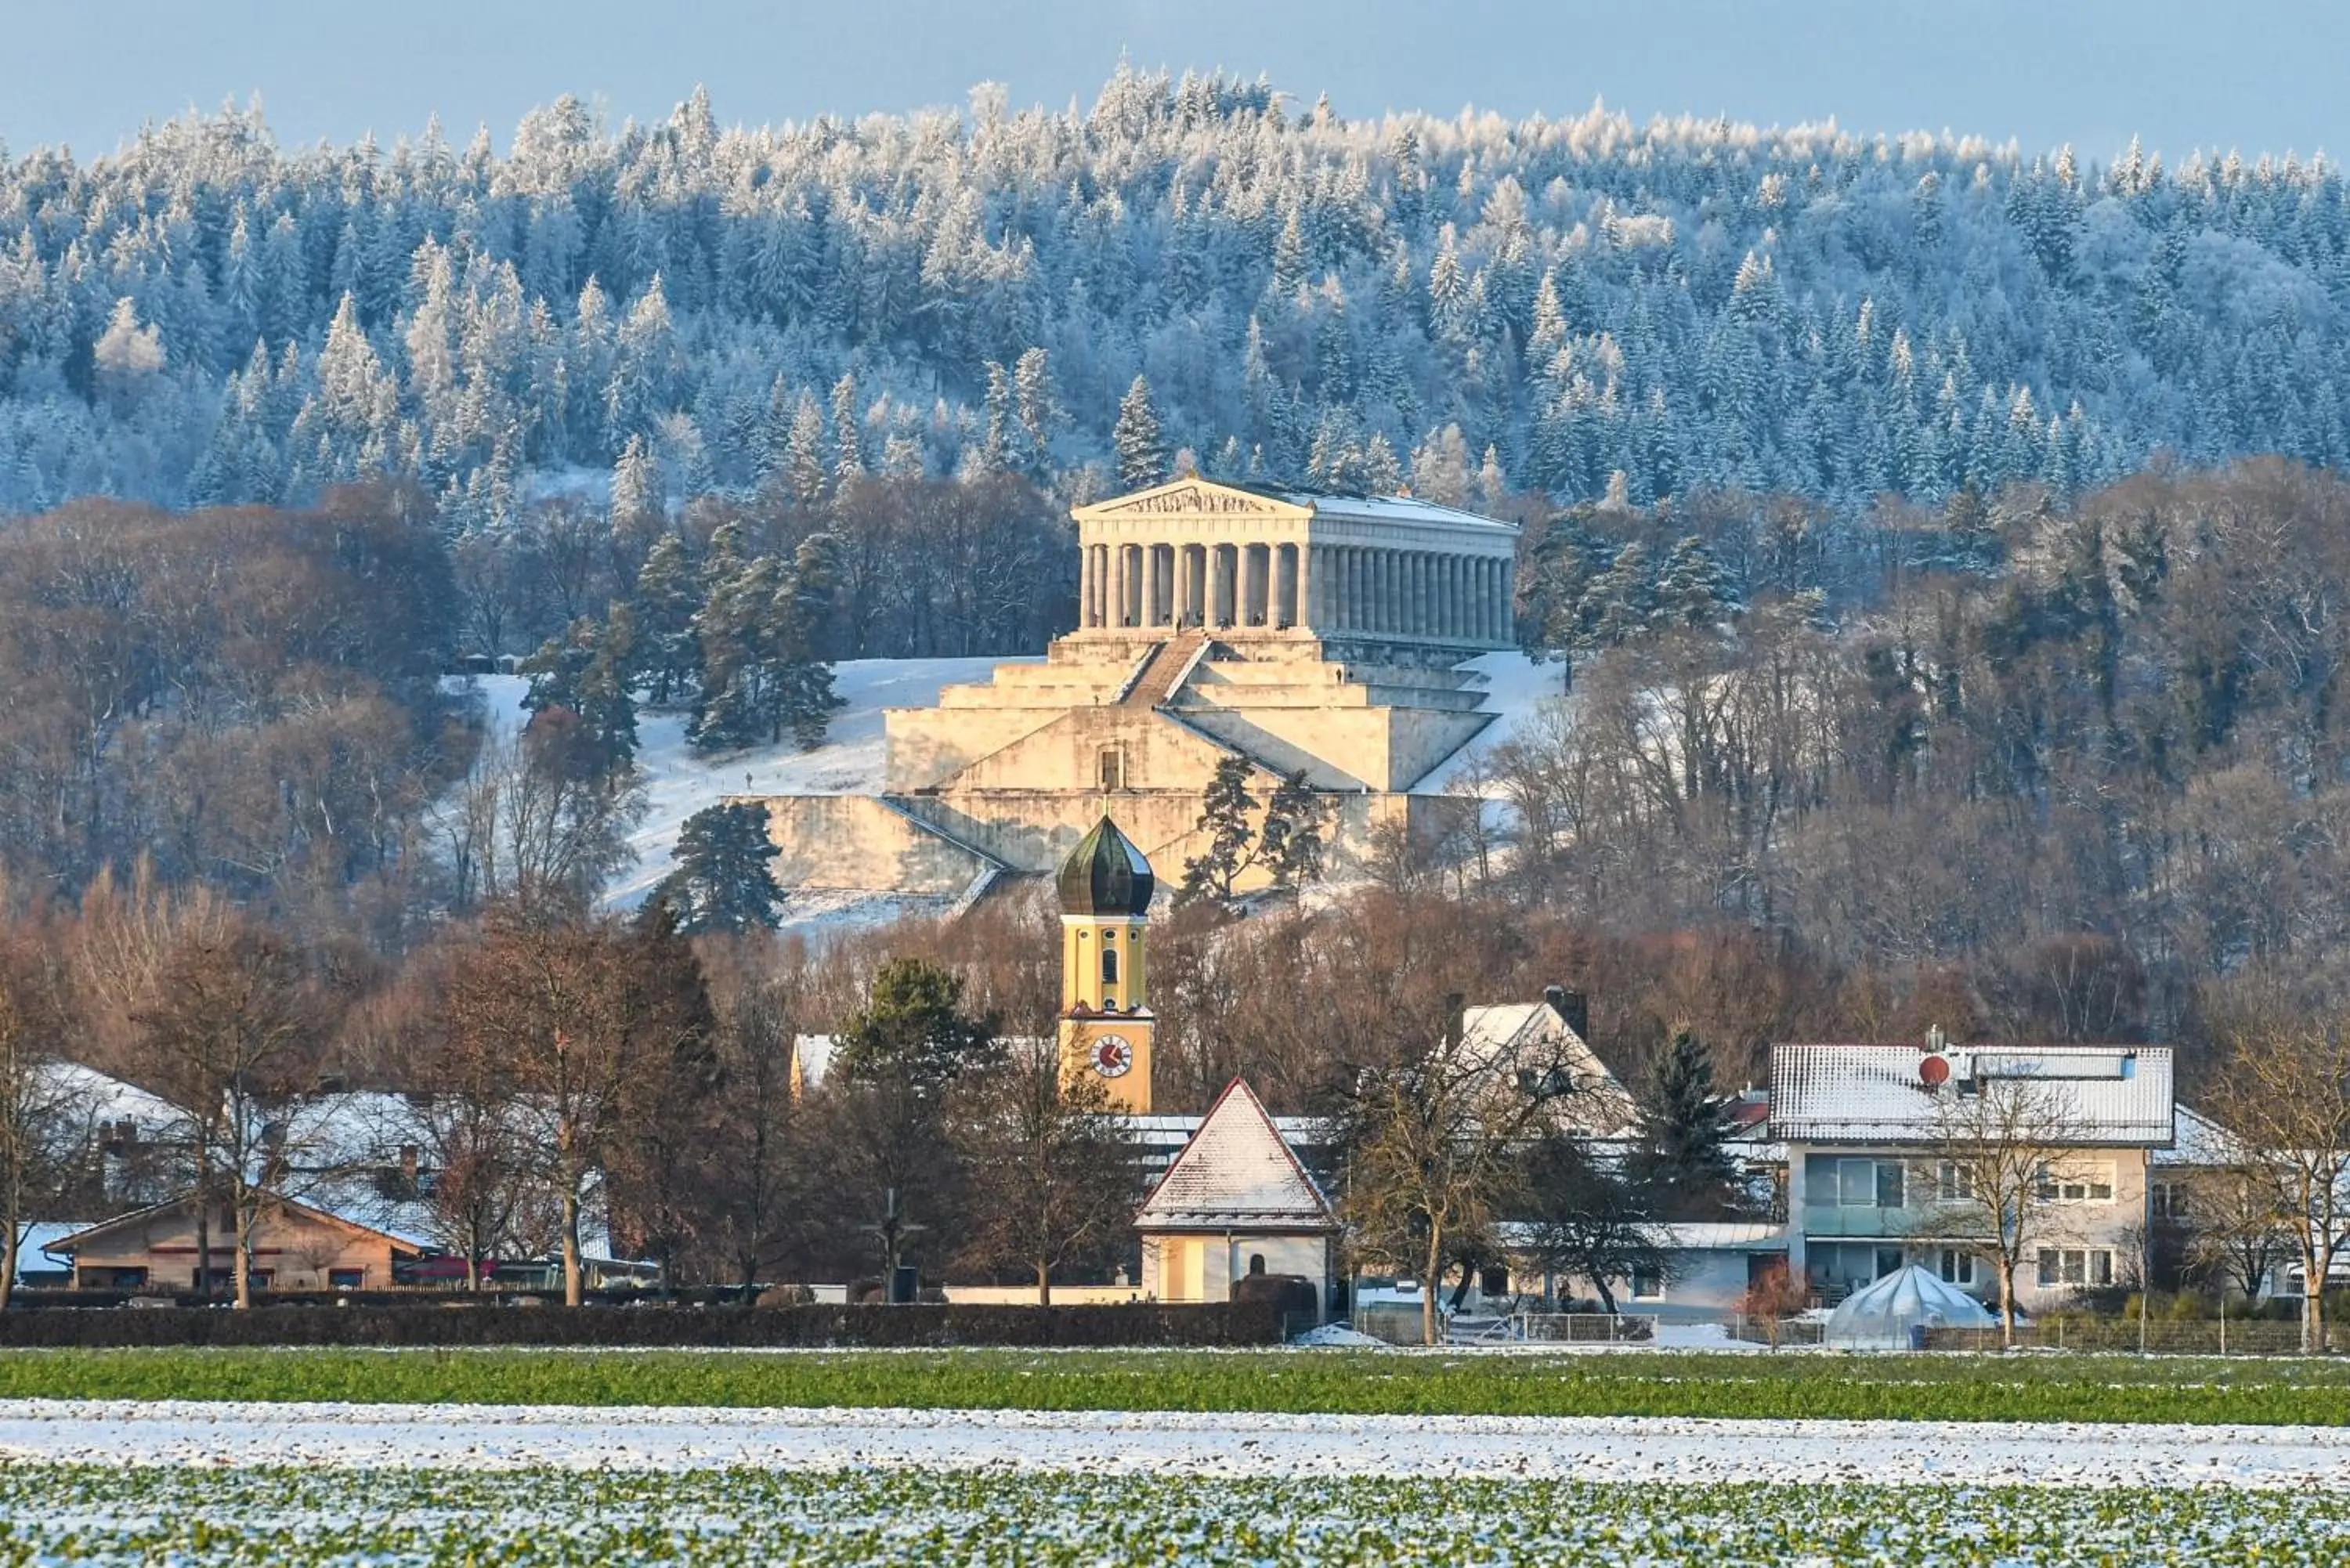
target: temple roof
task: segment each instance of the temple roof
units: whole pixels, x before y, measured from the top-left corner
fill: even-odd
[[[1155,891],[1155,876],[1143,855],[1106,814],[1062,864],[1055,879],[1064,913],[1099,918],[1139,918],[1147,914]]]

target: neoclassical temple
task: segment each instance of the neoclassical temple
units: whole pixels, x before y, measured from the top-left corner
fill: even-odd
[[[1406,497],[1355,497],[1240,488],[1188,480],[1076,510],[1082,565],[1080,632],[1173,631],[1196,628],[1220,632],[1286,632],[1483,649],[1511,645],[1515,526]]]
[[[1284,777],[1300,774],[1322,799],[1330,864],[1342,876],[1385,825],[1413,825],[1461,807],[1423,784],[1489,722],[1481,677],[1462,666],[1478,654],[1511,647],[1516,525],[1406,496],[1368,497],[1246,487],[1188,478],[1073,510],[1081,557],[1080,624],[1037,662],[1001,664],[987,683],[945,688],[936,706],[886,713],[886,781],[879,795],[765,796],[785,886],[964,902],[1007,875],[1048,874],[1106,814],[1172,882],[1197,852],[1203,791],[1222,763],[1243,758],[1261,800]]]

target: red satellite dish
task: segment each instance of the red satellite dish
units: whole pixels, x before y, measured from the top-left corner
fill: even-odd
[[[1923,1057],[1919,1064],[1919,1074],[1922,1083],[1929,1087],[1937,1087],[1946,1083],[1950,1076],[1950,1065],[1947,1058],[1939,1054],[1929,1054]]]

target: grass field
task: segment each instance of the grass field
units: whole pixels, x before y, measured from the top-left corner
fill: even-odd
[[[2024,1420],[2350,1425],[2350,1360],[2138,1357],[2122,1355],[1856,1356],[1639,1353],[1545,1355],[1410,1355],[1353,1352],[1008,1351],[782,1353],[134,1349],[0,1351],[0,1398],[213,1399],[513,1404],[1231,1411],[1320,1413]]]
[[[2283,1492],[1918,1487],[1628,1486],[1469,1480],[1225,1480],[956,1472],[866,1472],[820,1477],[743,1469],[653,1476],[559,1470],[149,1469],[34,1465],[0,1469],[0,1562],[215,1565],[709,1563],[1372,1563],[1466,1561],[1485,1564],[1601,1563],[1688,1565],[1893,1563],[2063,1565],[2165,1563],[2293,1565],[2338,1563],[2350,1541],[2350,1495]]]

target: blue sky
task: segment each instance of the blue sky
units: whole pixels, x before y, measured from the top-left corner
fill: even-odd
[[[701,82],[726,124],[961,103],[974,81],[1003,80],[1016,105],[1087,100],[1123,51],[1138,65],[1260,71],[1305,103],[1323,91],[1349,117],[1392,108],[1575,115],[1598,99],[1639,116],[1686,112],[1777,124],[1834,117],[1854,130],[1952,130],[2108,158],[2135,132],[2173,161],[2188,147],[2350,154],[2341,81],[2350,67],[2350,5],[2247,0],[2220,5],[2175,0],[1992,0],[1927,5],[1901,0],[1620,0],[1617,5],[1454,0],[1439,5],[1387,0],[847,0],[810,6],[736,0],[570,0],[565,5],[438,0],[353,5],[328,0],[0,0],[0,138],[13,153],[65,141],[84,156],[110,149],[143,121],[259,93],[282,140],[412,135],[436,110],[453,140],[486,122],[502,146],[523,110],[568,90],[600,102],[612,119],[658,117]]]

